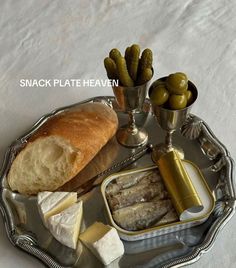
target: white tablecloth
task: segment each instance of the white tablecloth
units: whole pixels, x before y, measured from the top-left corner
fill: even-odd
[[[113,95],[110,87],[101,88],[89,87],[54,87],[40,88],[20,87],[20,79],[106,79],[106,74],[103,65],[103,60],[111,48],[116,47],[123,51],[129,44],[138,43],[143,48],[150,47],[154,53],[154,60],[155,78],[167,75],[176,71],[186,72],[191,80],[197,85],[199,92],[199,97],[192,112],[205,120],[211,127],[216,136],[224,143],[231,153],[232,157],[236,159],[236,105],[236,1],[232,0],[200,1],[189,0],[171,1],[113,0],[101,1],[97,0],[87,1],[66,0],[68,1],[1,0],[0,33],[0,156],[1,161],[8,145],[25,131],[42,115],[56,108],[80,101],[93,96],[102,95]],[[235,216],[219,234],[211,251],[201,257],[192,267],[236,267],[236,255],[235,251],[236,239],[236,218]],[[10,268],[15,267],[44,267],[41,263],[32,257],[14,248],[7,239],[2,218],[0,215],[0,267]]]

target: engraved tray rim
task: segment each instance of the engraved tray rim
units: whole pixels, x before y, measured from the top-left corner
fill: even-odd
[[[21,234],[17,234],[13,221],[11,209],[8,204],[4,201],[3,196],[4,187],[3,180],[10,166],[10,163],[20,145],[24,144],[29,137],[47,120],[57,114],[81,104],[89,102],[103,102],[107,104],[111,103],[114,98],[113,96],[96,96],[73,104],[56,109],[51,112],[46,114],[39,118],[27,132],[13,142],[8,148],[5,153],[0,174],[0,210],[2,214],[5,225],[5,229],[9,240],[15,246],[29,254],[37,258],[42,262],[49,267],[58,268],[66,267],[56,261],[49,255],[47,253],[37,246],[37,241],[31,236],[26,233]],[[226,177],[229,194],[225,195],[219,202],[220,207],[224,202],[224,213],[219,214],[207,233],[204,239],[191,253],[174,259],[163,265],[162,268],[173,267],[179,267],[196,262],[201,256],[212,248],[219,232],[227,223],[235,213],[236,203],[236,195],[234,185],[234,177],[235,167],[234,160],[232,159],[228,150],[218,139],[213,133],[208,124],[198,117],[194,116],[196,118],[200,120],[202,125],[202,130],[207,138],[211,140],[220,151],[226,167]],[[145,100],[149,102],[149,98]]]

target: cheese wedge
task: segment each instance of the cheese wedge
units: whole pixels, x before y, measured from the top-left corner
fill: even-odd
[[[98,222],[96,222],[88,228],[78,237],[105,266],[109,264],[113,261],[119,257],[124,254],[124,247],[122,241],[121,241],[117,232],[116,229],[108,225],[103,225],[105,224]]]
[[[52,192],[44,191],[46,192],[42,192],[38,193],[37,200],[38,209],[42,219],[45,226],[48,227],[48,225],[47,221],[49,217],[59,213],[63,210],[64,210],[73,204],[77,201],[77,193],[73,192]]]
[[[60,213],[49,217],[48,222],[49,229],[51,233],[59,242],[68,247],[75,249],[77,245],[78,238],[82,220],[83,210],[83,205],[82,201],[78,201],[80,202],[76,203],[64,210]]]

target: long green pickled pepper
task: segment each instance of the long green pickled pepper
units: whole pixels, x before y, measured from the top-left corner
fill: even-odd
[[[115,63],[114,60],[109,57],[106,57],[104,60],[104,64],[107,74],[108,78],[111,79],[117,79],[118,75],[117,74],[117,68]]]
[[[139,45],[134,44],[134,45],[131,46],[130,51],[130,57],[128,66],[128,70],[130,75],[134,82],[135,80],[136,82],[138,69],[139,61],[140,49]]]
[[[118,57],[116,61],[117,71],[119,79],[123,86],[127,86],[129,87],[134,86],[134,83],[129,74],[127,68],[126,62],[124,57]]]
[[[153,58],[152,52],[149,48],[145,49],[142,53],[139,65],[139,71],[141,72],[146,68],[150,68],[151,70],[152,66]]]
[[[119,50],[115,48],[111,50],[109,54],[110,55],[108,56],[116,62],[117,58],[118,58],[122,56]]]
[[[151,68],[146,68],[141,71],[143,72],[141,72],[137,82],[138,85],[141,85],[149,81],[149,79],[150,81],[153,75],[153,72]]]

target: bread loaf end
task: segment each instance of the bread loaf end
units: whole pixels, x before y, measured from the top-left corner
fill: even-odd
[[[36,194],[40,191],[53,191],[70,179],[75,175],[75,167],[83,158],[81,153],[78,149],[74,147],[66,140],[58,136],[49,136],[45,137],[39,138],[32,143],[28,144],[17,157],[17,161],[14,161],[8,176],[8,183],[13,191],[17,190],[19,192],[25,194]],[[20,179],[24,177],[24,180]]]

